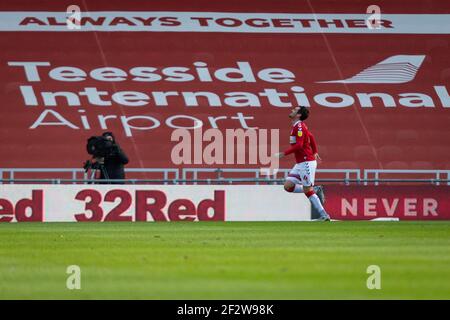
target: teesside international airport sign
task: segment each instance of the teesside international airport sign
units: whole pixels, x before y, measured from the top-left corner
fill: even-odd
[[[398,105],[405,107],[433,107],[450,108],[450,96],[445,85],[433,86],[433,95],[417,92],[402,92],[395,96],[384,93],[358,92],[354,95],[336,92],[325,92],[310,96],[303,86],[293,85],[299,77],[288,69],[271,67],[255,70],[248,61],[238,61],[234,66],[212,70],[203,62],[194,62],[192,66],[170,66],[159,68],[151,66],[138,66],[127,70],[117,67],[102,67],[89,70],[75,66],[54,66],[48,61],[8,61],[8,66],[21,73],[26,80],[25,84],[19,86],[24,106],[36,109],[44,108],[28,129],[36,129],[42,126],[59,126],[75,129],[90,130],[90,121],[84,113],[84,105],[110,108],[114,104],[129,108],[150,106],[169,107],[172,102],[182,103],[185,107],[200,107],[200,98],[207,98],[207,103],[203,106],[244,108],[267,106],[283,108],[299,105],[309,106],[313,103],[320,106],[331,108],[346,108],[356,104],[363,108],[374,108],[374,99],[380,99],[385,108],[394,108]],[[407,83],[413,80],[425,56],[421,55],[397,55],[384,60],[347,79],[331,81],[318,81],[318,83],[387,84]],[[175,83],[179,86],[189,82],[226,84],[247,83],[245,84],[260,83],[267,86],[282,84],[292,84],[288,92],[281,92],[274,87],[258,92],[233,91],[220,94],[213,91],[133,91],[127,90],[123,91],[99,89],[102,85],[116,83],[148,83],[154,85],[162,82]],[[131,137],[135,131],[152,130],[161,126],[160,120],[146,115],[128,117],[121,115],[120,122],[126,136]],[[36,85],[43,82],[44,77],[49,78],[53,81],[75,86],[90,83],[89,87],[76,90],[52,91],[35,90]],[[65,97],[69,107],[77,107],[83,114],[77,124],[64,117],[63,113],[54,108],[58,105],[58,98]],[[175,121],[182,119],[192,121],[186,128],[193,128],[203,121],[192,115],[173,115],[164,121],[168,127],[174,129],[181,128]],[[96,119],[106,127],[106,118],[118,117],[114,115],[99,115]],[[249,128],[243,116],[240,116],[240,126],[245,129]],[[146,121],[146,125],[135,125],[136,120]],[[210,126],[214,128],[217,122],[209,118]]]

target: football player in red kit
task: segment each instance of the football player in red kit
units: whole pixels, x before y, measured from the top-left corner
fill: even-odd
[[[288,192],[300,193],[304,193],[310,201],[312,206],[319,214],[319,220],[324,221],[329,221],[330,217],[323,207],[324,197],[322,188],[319,186],[314,186],[315,174],[317,166],[317,160],[321,160],[319,155],[314,137],[309,131],[304,121],[309,117],[309,108],[303,107],[295,107],[288,116],[292,121],[293,126],[290,135],[290,141],[291,147],[284,152],[276,154],[280,158],[293,153],[295,154],[296,164],[290,172],[284,185],[284,189]]]

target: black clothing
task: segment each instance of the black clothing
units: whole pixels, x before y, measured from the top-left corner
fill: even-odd
[[[109,179],[125,179],[124,165],[128,163],[129,159],[123,151],[119,146],[120,145],[115,144],[112,151],[109,155],[104,158],[104,167]],[[100,179],[106,179],[102,171],[101,172]],[[119,184],[124,182],[110,182],[113,184]]]

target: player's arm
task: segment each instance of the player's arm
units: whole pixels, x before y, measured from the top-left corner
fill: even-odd
[[[302,137],[300,137],[295,140],[297,140],[295,144],[291,145],[291,147],[284,151],[283,154],[285,156],[286,156],[295,152],[303,148],[303,142],[304,138]]]
[[[280,158],[281,158],[288,155],[293,153],[303,148],[304,143],[305,135],[302,130],[301,130],[296,129],[293,133],[295,135],[291,135],[291,138],[295,138],[295,143],[291,145],[288,149],[281,153],[277,153],[276,156]]]
[[[316,160],[320,161],[322,160],[318,153],[318,150],[316,142],[314,137],[315,136],[310,133],[309,132],[310,138],[310,142],[311,148],[313,152],[314,156]]]

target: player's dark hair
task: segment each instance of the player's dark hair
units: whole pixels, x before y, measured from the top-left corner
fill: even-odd
[[[302,106],[301,106],[297,113],[298,114],[300,115],[300,120],[304,121],[305,120],[308,118],[309,114],[309,108]]]

